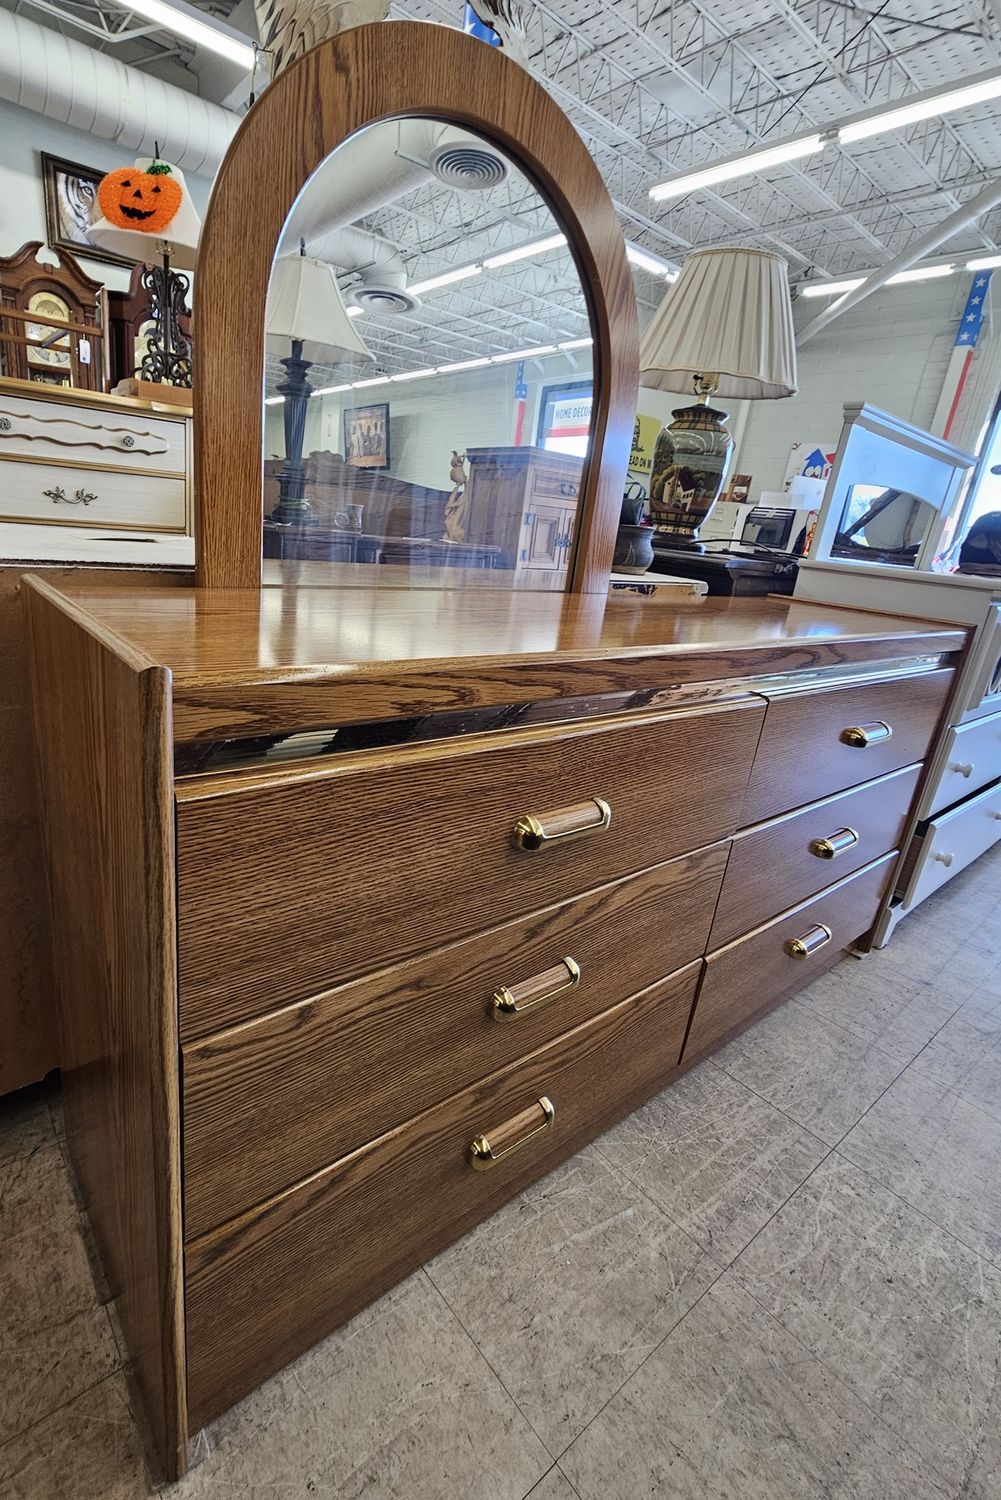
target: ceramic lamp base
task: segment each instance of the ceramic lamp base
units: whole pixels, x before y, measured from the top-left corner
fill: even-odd
[[[699,527],[709,515],[722,489],[734,450],[734,440],[724,425],[728,414],[703,403],[672,411],[673,421],[660,431],[655,445],[650,488],[650,515],[658,530],[671,532],[681,539],[694,540]]]

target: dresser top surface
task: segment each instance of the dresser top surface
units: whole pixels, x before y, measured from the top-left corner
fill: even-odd
[[[256,591],[149,587],[140,591],[78,580],[60,589],[63,603],[115,646],[172,670],[176,685],[184,684],[350,677],[359,672],[447,671],[450,663],[552,661],[676,657],[686,680],[696,680],[703,657],[709,678],[811,666],[819,653],[827,663],[874,659],[875,642],[881,658],[889,659],[959,650],[966,636],[962,629],[890,615],[798,602],[790,598],[711,598],[670,602],[632,596],[546,594],[519,590],[272,586]]]

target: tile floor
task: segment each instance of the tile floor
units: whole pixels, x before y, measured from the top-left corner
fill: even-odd
[[[861,962],[848,959],[245,1400],[204,1435],[202,1460],[179,1485],[162,1489],[173,1500],[466,1500],[974,1500],[999,1500],[1001,1471],[1001,848],[901,925],[888,949]],[[61,1150],[57,1095],[39,1089],[0,1104],[0,1493],[4,1500],[139,1500],[153,1491],[130,1410],[112,1312],[96,1291]]]

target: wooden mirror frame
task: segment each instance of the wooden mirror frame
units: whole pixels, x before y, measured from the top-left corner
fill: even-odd
[[[196,270],[194,398],[197,586],[258,589],[262,584],[264,331],[266,297],[277,247],[292,206],[309,177],[340,144],[366,126],[393,118],[429,117],[468,128],[499,144],[539,190],[568,239],[586,299],[594,340],[591,445],[584,468],[568,591],[603,592],[607,586],[634,423],[638,376],[636,307],[623,236],[602,178],[582,140],[555,102],[526,71],[481,41],[437,24],[403,21],[368,24],[334,36],[281,73],[249,111],[222,163],[204,222]]]

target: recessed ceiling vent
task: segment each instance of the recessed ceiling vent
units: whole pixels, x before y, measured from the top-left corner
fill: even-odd
[[[436,178],[450,187],[467,191],[479,191],[493,188],[504,181],[508,173],[508,167],[505,160],[485,144],[469,141],[447,141],[433,149],[428,159],[428,165]]]
[[[356,306],[367,312],[396,316],[411,313],[418,310],[421,306],[419,299],[406,290],[391,284],[373,282],[359,284],[351,290],[346,299],[350,305]]]

